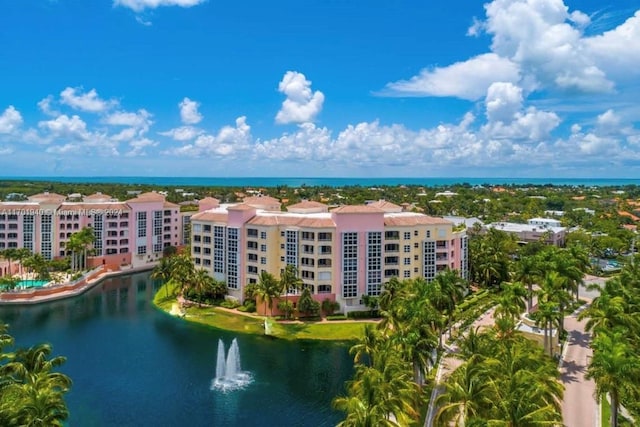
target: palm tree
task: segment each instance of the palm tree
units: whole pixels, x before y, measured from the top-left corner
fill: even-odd
[[[172,264],[172,269],[170,279],[178,285],[180,294],[184,297],[187,292],[192,288],[195,271],[194,265],[189,254],[181,254],[173,257]]]
[[[511,283],[503,282],[501,286],[502,288],[502,292],[498,299],[498,306],[495,311],[496,316],[507,317],[514,320],[517,319],[526,308],[525,299],[528,295],[527,291],[524,287],[522,283],[518,282]]]
[[[260,275],[259,280],[256,287],[255,292],[256,297],[262,299],[270,311],[270,316],[273,316],[273,309],[274,299],[280,296],[281,286],[272,274],[268,272],[264,271]]]
[[[174,257],[162,257],[159,262],[154,268],[151,274],[151,278],[154,280],[161,280],[165,284],[171,279],[173,272],[173,266]],[[169,297],[169,286],[165,286],[166,292],[166,296]]]
[[[9,248],[8,249],[4,249],[1,253],[4,258],[8,261],[9,275],[10,277],[12,274],[11,265],[11,261],[15,259],[16,259],[16,252],[17,250],[13,248]]]
[[[567,307],[571,300],[571,296],[565,287],[566,281],[557,271],[548,271],[540,284],[540,288],[538,291],[538,302],[553,302],[557,304],[560,313],[559,320],[559,334],[562,334],[564,330],[564,308]]]
[[[456,369],[447,379],[444,385],[444,391],[437,397],[435,404],[439,408],[434,417],[435,425],[450,426],[448,425],[463,426],[469,425],[469,421],[475,418],[482,418],[494,404],[495,396],[493,392],[492,382],[489,376],[488,366],[480,363],[473,363],[467,362]]]
[[[30,250],[26,248],[20,248],[16,250],[15,251],[14,255],[15,259],[19,261],[20,274],[24,273],[23,272],[23,264],[24,260],[31,256],[31,254],[32,254]]]
[[[193,277],[193,283],[192,290],[195,294],[197,299],[200,307],[204,295],[207,291],[212,289],[214,284],[214,280],[205,269],[197,269]]]
[[[610,426],[618,427],[618,418],[621,396],[626,389],[631,389],[637,386],[637,382],[640,377],[640,362],[633,350],[626,340],[623,333],[619,330],[603,332],[597,335],[592,343],[593,355],[585,378],[594,380],[596,384],[596,393],[599,398],[606,398],[607,393],[611,400],[611,411]]]
[[[285,296],[285,300],[288,304],[288,295],[291,290],[295,292],[302,287],[303,283],[301,279],[298,276],[298,271],[296,267],[292,264],[288,264],[285,268],[281,275],[280,280],[281,291]]]
[[[531,312],[532,308],[533,294],[533,284],[540,278],[541,272],[537,257],[532,256],[530,257],[521,257],[515,264],[515,271],[513,276],[514,280],[520,282],[527,287],[528,291],[527,296],[527,311]]]
[[[360,340],[349,349],[349,354],[353,355],[355,364],[364,364],[369,366],[373,365],[376,353],[382,337],[378,329],[372,324],[366,324],[364,328],[364,335]],[[364,362],[365,358],[367,362]]]
[[[559,305],[553,301],[549,301],[547,302],[540,302],[538,305],[538,309],[535,313],[534,317],[538,326],[542,326],[544,330],[544,347],[545,351],[548,351],[551,357],[553,354],[552,335],[553,329],[553,325],[559,324],[559,320],[562,315],[559,309]]]
[[[62,426],[69,414],[62,396],[70,389],[72,383],[68,376],[54,371],[67,360],[61,356],[49,358],[53,349],[47,344],[40,344],[27,349],[20,349],[10,356],[10,361],[2,366],[2,377],[9,379],[10,383],[4,388],[11,396],[15,405],[13,417],[17,425],[42,426]]]
[[[346,412],[346,419],[337,425],[344,426],[392,426],[396,427],[405,426],[416,420],[419,415],[415,408],[417,398],[420,394],[415,383],[411,381],[410,367],[390,348],[387,352],[382,350],[372,366],[358,365],[353,380],[347,383],[348,396],[335,398],[333,404],[336,409]]]

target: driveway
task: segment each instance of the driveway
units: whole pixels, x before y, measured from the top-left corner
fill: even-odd
[[[564,398],[562,404],[562,409],[564,425],[568,427],[595,427],[601,425],[598,421],[598,406],[594,396],[595,390],[595,383],[591,380],[586,380],[585,377],[588,365],[592,352],[589,344],[592,336],[584,331],[586,320],[579,321],[575,315],[565,317],[565,325],[568,335],[568,344],[563,354],[563,362],[560,370],[561,380],[565,387]]]

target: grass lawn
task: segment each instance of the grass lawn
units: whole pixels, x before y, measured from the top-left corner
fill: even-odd
[[[368,322],[346,321],[282,323],[272,321],[271,335],[279,338],[291,340],[296,339],[325,340],[357,340],[363,335],[364,325]],[[215,328],[237,332],[264,335],[264,316],[248,316],[241,314],[230,313],[217,307],[201,307],[194,306],[186,309],[186,315],[185,320],[210,326]],[[154,297],[153,305],[168,313],[176,302],[176,298],[171,296],[175,288],[175,284],[169,283],[160,288]],[[170,296],[167,298],[167,289]]]
[[[602,398],[601,401],[602,410],[601,425],[604,426],[610,426],[611,407],[610,403],[607,398]],[[624,417],[619,413],[619,421],[618,425],[621,427],[632,427],[632,423]]]

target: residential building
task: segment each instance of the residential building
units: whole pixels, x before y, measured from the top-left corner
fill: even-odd
[[[465,231],[455,232],[450,221],[421,214],[402,211],[402,207],[386,202],[376,202],[369,205],[343,206],[330,210],[327,205],[318,202],[306,201],[287,207],[287,212],[281,212],[279,200],[269,197],[249,197],[243,203],[221,205],[216,199],[202,200],[199,214],[191,216],[191,250],[196,267],[206,268],[214,278],[226,282],[230,296],[242,301],[246,284],[257,283],[262,272],[268,272],[279,278],[287,265],[295,265],[302,280],[317,300],[329,299],[338,301],[344,311],[363,310],[363,295],[379,295],[384,284],[392,278],[409,279],[421,277],[431,281],[439,272],[448,268],[458,270],[463,278],[468,276],[467,238]]]
[[[557,246],[564,246],[567,231],[567,227],[562,227],[559,220],[547,218],[531,218],[527,224],[503,222],[490,223],[485,226],[485,230],[491,228],[516,235],[517,239],[524,244],[532,242],[540,241]]]
[[[46,259],[61,257],[69,254],[68,244],[72,235],[86,227],[92,227],[94,234],[92,265],[105,264],[120,266],[124,264],[138,266],[156,261],[162,254],[164,248],[168,246],[179,246],[183,240],[183,229],[179,206],[166,201],[163,195],[154,192],[138,194],[135,198],[125,201],[118,201],[107,195],[99,193],[83,197],[81,201],[69,202],[66,196],[47,192],[29,197],[25,202],[0,202],[0,250],[11,248],[27,248],[33,252],[42,254]]]

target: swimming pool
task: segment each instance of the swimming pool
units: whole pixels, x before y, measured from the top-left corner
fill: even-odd
[[[17,283],[17,284],[16,288],[21,289],[37,287],[42,287],[50,282],[49,280],[22,280]]]

